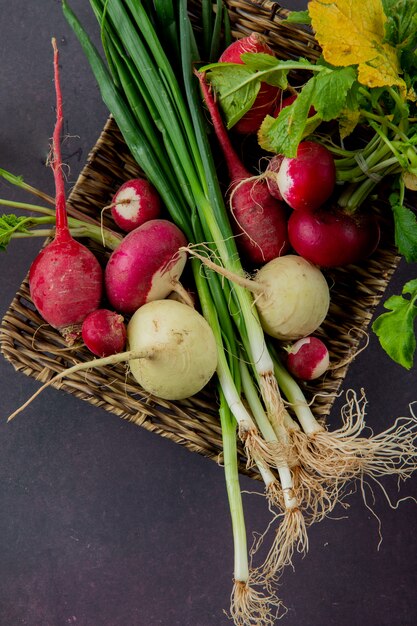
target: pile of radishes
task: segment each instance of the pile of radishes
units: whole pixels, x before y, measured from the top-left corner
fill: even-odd
[[[187,238],[177,226],[163,216],[164,208],[157,192],[148,180],[140,177],[125,181],[112,198],[110,208],[115,227],[126,234],[103,268],[89,250],[71,237],[67,219],[59,144],[62,125],[62,101],[59,82],[57,49],[54,43],[54,61],[57,102],[57,120],[53,140],[53,168],[56,185],[56,235],[33,262],[29,277],[31,297],[41,316],[64,336],[69,346],[81,339],[89,350],[100,359],[114,356],[114,362],[128,360],[133,375],[145,391],[166,399],[180,399],[198,393],[212,377],[217,367],[216,342],[209,326],[180,282],[187,260]],[[243,264],[255,277],[245,285],[256,294],[255,303],[263,331],[277,341],[286,357],[287,368],[299,379],[311,380],[323,374],[329,365],[329,351],[320,339],[312,336],[322,324],[329,310],[330,294],[326,279],[321,269],[357,261],[375,250],[379,235],[377,224],[370,220],[367,229],[354,217],[334,211],[330,202],[336,183],[334,158],[326,148],[316,141],[302,141],[295,158],[272,155],[263,174],[253,175],[238,155],[234,142],[237,135],[256,132],[265,116],[286,104],[278,87],[262,86],[254,104],[229,136],[213,93],[202,72],[196,72],[209,113],[226,162],[229,176],[228,196],[232,223]],[[233,43],[221,56],[220,61],[238,62],[243,51],[273,53],[257,36],[252,35]]]

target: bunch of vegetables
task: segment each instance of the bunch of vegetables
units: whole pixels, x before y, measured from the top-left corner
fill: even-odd
[[[404,205],[404,187],[415,174],[409,103],[414,103],[414,89],[407,75],[391,77],[389,86],[377,84],[378,74],[391,52],[390,42],[380,39],[378,50],[383,57],[365,68],[372,85],[363,82],[364,68],[352,56],[341,69],[326,49],[327,10],[344,2],[310,2],[308,15],[323,47],[324,59],[315,64],[304,60],[282,61],[254,34],[235,43],[229,42],[227,13],[219,1],[215,15],[210,2],[203,2],[203,38],[199,47],[188,13],[186,0],[155,2],[131,0],[89,0],[100,24],[106,65],[65,0],[63,12],[82,44],[105,101],[146,179],[127,181],[111,201],[114,223],[128,234],[101,229],[78,215],[66,215],[59,146],[62,118],[56,47],[57,122],[53,143],[53,168],[56,184],[56,212],[29,205],[19,207],[45,213],[43,218],[4,217],[4,245],[13,234],[25,235],[36,224],[56,222],[53,241],[42,250],[30,270],[31,298],[45,320],[60,331],[70,344],[81,338],[97,358],[71,367],[47,384],[81,369],[125,362],[141,387],[155,396],[175,400],[196,394],[211,380],[217,386],[227,489],[230,503],[235,551],[234,583],[230,611],[235,624],[273,624],[281,604],[274,588],[277,580],[295,552],[308,550],[307,526],[332,512],[348,481],[393,474],[406,479],[416,468],[416,419],[404,418],[379,435],[364,437],[364,399],[350,393],[340,429],[331,432],[315,418],[297,378],[311,379],[323,374],[330,363],[327,349],[314,334],[329,313],[330,293],[324,268],[360,261],[376,249],[380,229],[373,215],[359,215],[359,209],[382,176],[400,173],[394,209],[397,239],[402,252],[401,224],[411,215]],[[256,466],[264,483],[268,505],[274,512],[274,536],[263,562],[250,567],[237,465],[236,433],[243,444],[249,466]],[[261,151],[270,155],[265,171],[257,175],[237,156],[238,134],[256,132]],[[99,233],[111,253],[104,268],[73,238],[81,235],[99,240]],[[391,22],[386,36],[399,39],[396,54],[408,59],[415,43],[412,33]],[[365,147],[347,149],[343,143],[364,118],[375,133]],[[216,138],[229,170],[228,192],[224,195],[216,160]],[[194,296],[179,281],[186,266],[192,271]],[[322,129],[336,119],[340,124],[341,143]],[[292,69],[306,73],[305,83],[294,87],[289,81]],[[80,307],[81,295],[74,287],[74,272],[89,291]],[[375,327],[380,337],[386,336],[387,325],[382,317]],[[373,8],[384,26],[386,17],[375,0]],[[3,170],[2,174],[18,184],[23,184]],[[387,119],[385,106],[394,111]],[[284,364],[283,347],[289,352]],[[67,296],[77,296],[76,305]]]

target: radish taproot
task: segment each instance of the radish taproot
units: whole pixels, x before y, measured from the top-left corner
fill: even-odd
[[[145,178],[135,178],[127,181],[122,184],[112,198],[111,209],[111,213],[114,221],[120,229],[126,232],[130,232],[147,221],[158,218],[161,212],[161,199],[154,186]]]
[[[105,286],[108,299],[111,305],[116,311],[126,314],[132,314],[142,305],[153,300],[159,300],[165,298],[173,291],[185,292],[179,281],[187,260],[187,253],[179,249],[187,244],[186,237],[178,227],[170,221],[162,219],[158,219],[149,221],[127,234],[118,247],[112,252],[105,269]]]
[[[297,253],[320,267],[341,267],[353,263],[358,263],[371,255],[377,248],[380,238],[380,228],[378,220],[374,214],[356,212],[351,214],[338,208],[332,209],[320,209],[312,213],[294,211],[289,219],[288,226],[289,237],[292,247]]]
[[[334,191],[336,180],[336,170],[333,155],[326,147],[314,141],[302,141],[298,147],[296,156],[283,158],[277,174],[277,184],[282,197],[287,204],[294,210],[307,211],[314,211],[324,204],[330,197]]]
[[[56,95],[56,122],[53,135],[52,156],[51,161],[55,182],[56,231],[53,241],[43,248],[31,265],[29,273],[29,283],[31,299],[39,313],[45,321],[60,332],[68,344],[72,345],[81,335],[81,325],[86,316],[99,306],[103,291],[103,271],[97,259],[89,249],[74,239],[69,231],[61,156],[60,139],[63,121],[61,87],[60,89],[58,51],[55,38],[53,39],[54,59],[54,72]]]
[[[275,86],[262,82],[259,91],[253,104],[249,111],[245,113],[233,127],[235,131],[241,134],[253,134],[257,132],[266,115],[270,113],[281,91]],[[266,44],[258,33],[253,32],[249,36],[238,39],[229,45],[219,58],[219,62],[223,62],[243,64],[242,54],[247,53],[263,53],[275,56],[273,50]]]
[[[316,337],[310,336],[299,339],[286,349],[287,353],[286,365],[289,372],[301,380],[308,381],[314,380],[324,374],[330,366],[329,353],[327,347],[323,341]]]
[[[237,237],[237,244],[245,260],[254,264],[262,264],[287,252],[288,248],[287,225],[287,218],[284,204],[270,194],[266,180],[262,177],[253,176],[246,168],[239,158],[233,146],[224,124],[212,93],[207,83],[203,72],[198,72],[202,93],[212,121],[215,133],[225,158],[231,183],[229,191],[229,202],[233,220],[232,225]]]
[[[120,353],[79,363],[59,373],[43,385],[26,401],[7,418],[9,422],[22,411],[47,387],[78,372],[101,367],[113,366],[119,363],[127,362],[134,378],[144,391],[162,399],[174,401],[187,398],[198,393],[210,380],[217,369],[218,355],[216,342],[213,331],[203,316],[190,306],[171,300],[157,300],[144,305],[132,316],[127,328],[129,350]]]
[[[101,308],[90,313],[85,319],[82,325],[82,338],[85,344],[90,351],[97,356],[103,357],[122,352],[125,348],[127,333],[126,327],[123,316],[117,312]]]

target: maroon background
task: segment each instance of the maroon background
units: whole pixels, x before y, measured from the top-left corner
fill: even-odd
[[[62,392],[49,389],[11,424],[6,425],[4,418],[37,388],[37,382],[18,373],[1,357],[0,362],[0,626],[159,626],[225,626],[230,623],[221,610],[228,608],[233,566],[231,530],[222,468],[204,458]],[[378,488],[374,508],[382,523],[383,541],[379,549],[378,522],[357,493],[349,499],[351,509],[310,528],[310,551],[304,559],[295,558],[295,571],[286,571],[280,592],[289,612],[281,624],[304,626],[410,626],[417,623],[416,593],[417,573],[416,502],[406,501],[396,510],[391,509]],[[59,0],[15,1],[0,0],[0,165],[53,194],[53,178],[45,162],[54,122],[51,37],[56,36],[60,45],[66,133],[72,137],[63,147],[63,156],[69,167],[68,190],[74,182],[108,115],[77,41],[64,20]],[[416,369],[408,373],[388,360],[372,337],[369,348],[353,362],[343,388],[365,389],[369,400],[368,424],[378,432],[397,416],[408,413],[408,404],[417,398]],[[37,240],[13,243],[6,254],[0,254],[1,316],[5,312],[41,243]],[[248,534],[263,528],[268,520],[261,497],[244,493]],[[87,0],[71,0],[71,5],[98,41],[97,28]],[[415,277],[415,267],[401,265],[388,292],[397,293],[406,279]],[[10,185],[0,182],[0,197],[12,199],[22,196]],[[417,494],[415,477],[402,488],[401,496]],[[242,488],[248,492],[259,486],[242,477]],[[305,2],[287,2],[289,8],[304,8]],[[332,424],[338,424],[337,406],[332,415]]]

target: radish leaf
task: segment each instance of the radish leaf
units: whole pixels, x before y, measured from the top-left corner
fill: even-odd
[[[394,361],[407,369],[411,369],[413,365],[413,361],[416,345],[416,341],[414,333],[414,322],[417,315],[417,308],[415,304],[417,297],[417,278],[406,283],[402,291],[402,296],[396,295],[389,298],[383,305],[389,311],[382,314],[373,322],[372,328],[379,339],[381,346],[385,351]],[[410,294],[410,298],[402,297]]]
[[[347,98],[356,80],[356,71],[351,67],[341,68],[324,70],[318,73],[314,78],[315,83],[313,103],[315,109],[323,121],[329,121],[337,118],[346,106]]]
[[[410,209],[404,206],[399,202],[392,202],[392,209],[394,217],[395,242],[399,252],[404,256],[407,262],[417,262],[417,220],[414,212]]]

